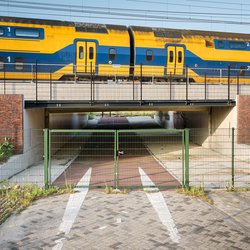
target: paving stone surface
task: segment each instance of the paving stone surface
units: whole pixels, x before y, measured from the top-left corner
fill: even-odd
[[[200,200],[179,194],[174,191],[162,191],[164,199],[169,209],[181,238],[178,244],[171,240],[168,229],[163,225],[147,197],[146,193],[142,191],[134,191],[126,195],[118,194],[112,194],[108,195],[101,191],[89,191],[81,207],[80,211],[68,235],[58,234],[65,208],[70,195],[55,196],[37,201],[30,207],[18,215],[13,216],[0,226],[0,249],[52,249],[62,237],[63,249],[250,249],[249,215],[250,197],[249,192],[237,194],[239,193],[214,192],[209,195],[215,199],[215,204],[211,205]],[[241,200],[242,204],[233,201]]]

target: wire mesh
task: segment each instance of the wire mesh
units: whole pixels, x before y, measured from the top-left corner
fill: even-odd
[[[203,186],[206,188],[231,188],[232,186],[237,187],[249,187],[250,183],[249,177],[250,173],[250,160],[249,162],[250,147],[246,142],[244,138],[248,137],[248,142],[249,144],[249,130],[237,130],[237,133],[234,133],[232,128],[224,129],[201,129],[191,129],[190,134],[190,186]],[[242,138],[244,143],[239,143]]]
[[[20,131],[4,130],[0,130],[0,142],[2,142],[4,137],[9,138],[10,143],[15,146],[14,147],[13,155],[7,160],[0,162],[0,182],[7,182],[13,184],[26,184],[30,183],[35,184],[42,186],[44,185],[44,173],[43,150],[43,130],[26,130]]]
[[[119,171],[118,186],[141,187],[143,186],[150,187],[154,186],[159,187],[177,187],[182,184],[183,164],[183,147],[182,134],[181,132],[177,132],[157,131],[136,130],[128,132],[119,131],[118,137],[119,163],[118,161]]]
[[[51,153],[50,160],[49,181],[51,185],[62,186],[73,186],[82,187],[86,186],[95,187],[114,186],[114,131],[102,131],[94,130],[92,131],[83,131],[79,132],[75,131],[69,131],[65,132],[55,131],[50,131],[50,151]],[[91,168],[91,177],[86,175]]]

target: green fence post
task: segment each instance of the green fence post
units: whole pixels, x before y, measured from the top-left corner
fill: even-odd
[[[184,162],[185,158],[185,130],[182,130],[182,187],[186,186],[185,185],[185,180],[184,182],[185,178],[184,172],[185,170],[184,166],[185,164],[185,160]]]
[[[235,144],[234,146],[235,142],[234,144],[235,138],[234,139],[235,132],[235,128],[232,128],[232,158],[231,165],[232,181],[232,187],[234,190],[235,182],[235,163],[234,165],[235,157],[235,151],[234,153]]]
[[[49,137],[49,133],[48,129],[44,129],[44,181],[45,189],[47,189],[49,185],[48,177],[48,173],[49,157],[49,152],[48,145],[49,139],[48,141]]]
[[[117,175],[117,171],[118,167],[117,168],[118,162],[118,144],[117,146],[118,140],[118,131],[115,131],[114,134],[114,184],[116,189],[118,185]]]
[[[185,188],[189,188],[189,129],[185,129]]]

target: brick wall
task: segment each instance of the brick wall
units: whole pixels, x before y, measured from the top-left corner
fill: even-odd
[[[237,96],[237,133],[237,142],[240,143],[249,144],[250,142],[250,95],[241,95]]]
[[[6,137],[10,138],[15,147],[15,152],[20,154],[23,150],[23,96],[21,95],[0,95],[0,141],[2,142],[4,138],[5,137]]]

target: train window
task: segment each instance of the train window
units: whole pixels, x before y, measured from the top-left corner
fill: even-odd
[[[89,47],[89,58],[91,61],[94,57],[94,48],[93,47]]]
[[[244,42],[229,42],[229,48],[232,49],[246,49],[246,43]]]
[[[153,51],[151,50],[147,50],[146,53],[146,60],[148,61],[152,61],[153,59]]]
[[[112,48],[110,49],[109,50],[109,60],[111,60],[111,61],[116,59],[116,49]]]
[[[4,57],[0,57],[0,70],[3,70],[4,68]]]
[[[35,38],[39,38],[40,34],[39,30],[37,29],[32,29],[20,28],[16,28],[15,31],[15,35],[18,37],[26,37]]]
[[[178,51],[178,63],[181,63],[182,61],[182,51]]]
[[[81,45],[79,48],[79,59],[83,59],[83,55],[84,57],[83,52],[83,47]]]
[[[172,50],[169,52],[169,61],[171,64],[174,60],[174,54]]]
[[[3,36],[4,34],[4,29],[2,28],[0,28],[0,36]]]
[[[220,40],[218,42],[218,48],[222,49],[223,47],[224,49],[225,45],[224,41]]]
[[[14,63],[15,67],[15,70],[23,70],[24,66],[23,58],[19,57],[18,57],[16,58],[15,59]]]

